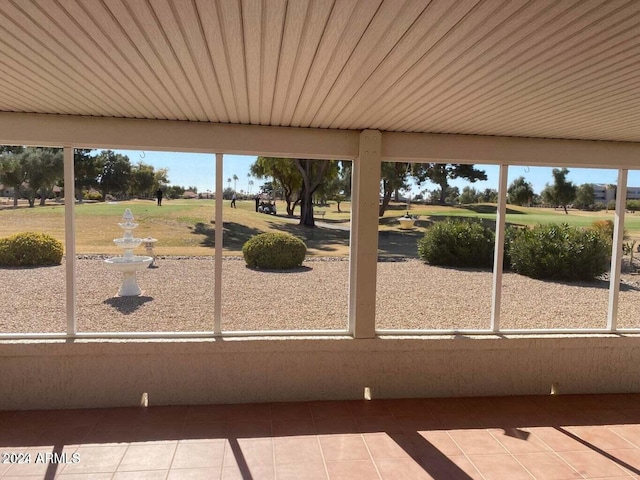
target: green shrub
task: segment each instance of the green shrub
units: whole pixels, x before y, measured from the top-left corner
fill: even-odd
[[[0,266],[11,267],[56,265],[60,264],[63,254],[63,246],[61,242],[50,236],[45,234],[30,232],[24,232],[5,238],[0,239]]]
[[[511,269],[511,245],[519,235],[527,229],[527,227],[517,226],[513,225],[509,225],[505,227],[504,251],[503,260],[503,269]]]
[[[255,236],[248,240],[243,246],[242,250],[245,261],[248,267],[277,270],[289,269],[301,266],[306,254],[307,247],[303,241],[298,238],[286,233],[264,233]]]
[[[100,201],[104,198],[103,197],[101,193],[96,191],[88,191],[83,193],[83,199],[88,200],[96,200]]]
[[[464,219],[466,220],[448,220],[436,223],[427,229],[424,237],[418,241],[418,250],[420,258],[431,265],[459,267],[491,267],[493,263],[495,236],[492,230],[485,227],[478,221]]]
[[[524,230],[514,238],[510,245],[509,252],[512,269],[517,273],[537,279],[566,280],[590,280],[606,272],[609,267],[610,245],[601,233],[592,228],[584,229],[563,224],[536,225],[531,229]]]
[[[612,220],[597,220],[592,223],[591,228],[600,235],[601,235],[603,239],[610,243],[612,242],[614,233],[614,224]]]

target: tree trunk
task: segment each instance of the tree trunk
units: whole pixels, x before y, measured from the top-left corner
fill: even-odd
[[[307,227],[315,227],[315,222],[313,212],[313,202],[308,198],[303,197],[300,204],[301,211],[300,216],[300,225]]]
[[[17,208],[18,204],[18,189],[16,188],[14,188],[14,192],[13,203],[14,208]]]
[[[566,215],[567,214],[568,214],[567,206],[564,204],[562,205]]]
[[[337,202],[337,211],[338,213],[342,213],[340,209],[340,203],[342,202],[338,201]]]
[[[394,200],[395,202],[399,202],[399,190],[397,187],[394,192]]]
[[[326,169],[329,164],[329,161],[322,161],[323,163],[319,165],[315,173],[315,178],[312,178],[313,173],[312,168],[312,162],[315,160],[307,159],[296,159],[295,164],[303,178],[303,185],[300,196],[301,204],[300,225],[311,228],[315,227],[315,223],[313,213],[313,204],[312,200],[315,192],[321,184]]]
[[[383,185],[383,199],[382,203],[379,208],[379,217],[382,217],[387,209],[391,199],[392,193],[392,192],[388,187],[388,182],[384,180]]]
[[[445,183],[444,186],[441,183],[441,189],[439,203],[444,205],[446,202],[446,196],[448,185],[448,183]]]

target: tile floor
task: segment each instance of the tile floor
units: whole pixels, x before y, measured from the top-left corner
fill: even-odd
[[[586,395],[346,401],[73,410],[0,412],[0,451],[2,455],[1,480],[20,479],[137,479],[256,479],[300,480],[311,479],[500,479],[640,479],[640,394]]]

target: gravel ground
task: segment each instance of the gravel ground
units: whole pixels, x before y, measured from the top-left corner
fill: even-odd
[[[144,294],[140,297],[117,297],[120,275],[109,270],[100,258],[80,258],[77,263],[77,306],[79,331],[205,331],[213,329],[214,295],[214,264],[211,258],[169,258],[158,258],[158,266],[139,273],[138,278]],[[303,268],[289,272],[256,271],[246,268],[242,259],[225,258],[223,262],[222,313],[224,330],[321,329],[345,329],[347,322],[348,281],[348,261],[329,258],[306,261]],[[425,329],[489,328],[492,274],[488,271],[431,267],[417,260],[378,262],[377,327],[388,329]],[[605,327],[608,296],[608,281],[574,284],[537,281],[513,273],[504,273],[501,328],[574,328]],[[0,332],[62,332],[66,329],[65,308],[64,265],[33,269],[2,269],[0,275]],[[618,326],[623,327],[640,327],[640,276],[624,276],[620,294]]]

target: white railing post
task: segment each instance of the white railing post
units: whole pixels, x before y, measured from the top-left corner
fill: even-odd
[[[75,242],[75,186],[74,163],[74,148],[65,146],[63,150],[64,168],[64,200],[65,222],[65,258],[66,280],[66,305],[67,335],[71,336],[75,336],[77,332],[76,305],[76,265]]]
[[[613,249],[612,253],[610,278],[609,299],[607,321],[607,330],[614,332],[617,330],[617,318],[621,271],[622,259],[623,253],[622,248],[624,237],[624,219],[626,207],[627,187],[627,182],[628,170],[621,168],[618,172],[618,176],[616,192],[616,207],[614,225]]]
[[[494,253],[493,279],[492,294],[491,325],[491,331],[499,333],[500,327],[501,299],[503,270],[504,248],[507,186],[508,170],[508,165],[501,164],[499,172],[498,200],[496,216],[495,248]]]
[[[375,318],[378,235],[378,211],[381,157],[382,135],[379,131],[365,130],[360,135],[359,157],[353,162],[352,177],[352,203],[350,245],[350,258],[349,311],[348,330],[354,338],[375,338]]]
[[[223,241],[223,154],[216,154],[216,172],[215,195],[215,232],[214,237],[215,245],[214,268],[214,334],[221,334],[222,314],[221,306],[222,306],[222,265]]]

